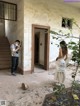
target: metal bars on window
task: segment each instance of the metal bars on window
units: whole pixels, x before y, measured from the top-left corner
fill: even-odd
[[[62,27],[67,28],[73,29],[72,28],[72,19],[66,18],[63,17],[62,20]]]
[[[17,20],[17,5],[15,4],[2,1],[0,1],[0,19],[8,20],[15,21]]]

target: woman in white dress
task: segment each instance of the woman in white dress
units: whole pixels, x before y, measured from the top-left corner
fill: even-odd
[[[56,59],[56,69],[55,78],[56,82],[61,83],[59,84],[63,84],[65,79],[65,73],[66,65],[66,61],[68,53],[67,45],[65,41],[61,41],[60,44],[59,55]]]

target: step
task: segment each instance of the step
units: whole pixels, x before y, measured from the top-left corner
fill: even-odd
[[[10,48],[6,47],[0,47],[0,51],[2,51],[6,50],[10,51]]]
[[[11,61],[11,58],[8,58],[4,59],[6,58],[1,59],[0,57],[0,61],[5,61],[6,62]]]
[[[8,45],[0,45],[0,48],[8,48],[10,51],[10,46]]]
[[[7,37],[0,37],[0,40],[6,41],[7,40],[8,41]]]
[[[6,56],[8,55],[4,56],[2,56],[4,55],[0,56],[0,59],[7,59],[12,57],[10,55]]]
[[[2,60],[4,61],[0,60],[0,65],[3,64],[11,64],[11,59],[6,60],[8,59],[4,60]]]
[[[9,54],[0,54],[0,58],[8,58],[6,57],[11,58],[11,55]]]
[[[7,65],[8,63],[11,64],[11,58],[10,60],[0,61],[0,64],[6,63]]]
[[[0,66],[4,65],[5,66],[11,66],[11,63],[2,63],[4,64],[0,64]]]
[[[8,41],[4,40],[6,41],[1,41],[0,39],[0,44],[9,44]]]
[[[0,70],[5,69],[11,69],[11,66],[0,66]]]
[[[9,63],[0,63],[0,66],[4,65],[5,66],[10,66],[11,65],[10,61]]]
[[[5,47],[5,46],[10,48],[10,45],[7,43],[0,43],[0,47]]]
[[[10,42],[8,40],[4,38],[5,39],[0,39],[0,42]]]
[[[5,47],[6,46],[10,48],[10,45],[6,43],[2,43],[4,44],[0,43],[0,47]]]
[[[10,52],[10,50],[8,49],[4,49],[6,50],[3,49],[1,50],[0,51],[1,52]]]
[[[8,40],[4,39],[5,40],[1,39],[0,38],[0,43],[5,43],[10,42]]]
[[[11,55],[10,52],[8,55],[7,53],[1,54],[0,52],[0,58],[9,57],[10,59]]]
[[[0,64],[0,67],[4,66],[3,67],[7,66],[11,66],[11,64]]]
[[[4,44],[2,43],[6,44],[7,42],[7,45],[9,41],[7,40],[0,40],[0,44]]]
[[[3,58],[11,58],[11,55],[9,53],[8,55],[4,54],[6,55],[2,54],[0,55],[0,59]]]
[[[2,55],[7,54],[11,54],[11,51],[7,50],[0,50],[0,54],[4,54]],[[6,51],[6,52],[5,53],[5,51]]]
[[[9,51],[7,52],[0,51],[0,57],[5,56],[11,56],[11,53]]]
[[[5,67],[3,68],[4,67],[0,68],[1,73],[2,71],[3,70],[11,69],[11,67]]]
[[[11,56],[9,55],[3,55],[5,56],[1,55],[0,54],[0,59],[4,58],[2,59],[6,58],[4,59],[11,58]]]
[[[1,49],[0,54],[7,54],[5,53],[11,54],[9,50],[2,50]]]
[[[11,56],[11,53],[9,52],[3,52],[1,53],[0,51],[0,57],[2,57],[3,55],[3,57],[7,56]]]
[[[11,51],[10,50],[10,48],[5,47],[1,47],[3,48],[0,48],[0,51],[5,50]]]

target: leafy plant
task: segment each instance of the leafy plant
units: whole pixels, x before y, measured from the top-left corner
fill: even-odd
[[[64,85],[55,85],[53,88],[53,93],[52,93],[48,95],[46,95],[45,99],[42,106],[80,106],[80,86],[79,82],[75,81],[77,82],[73,82],[72,90],[71,88],[65,88]]]
[[[53,93],[57,95],[61,93],[65,90],[65,86],[63,84],[59,85],[56,84],[53,88]]]

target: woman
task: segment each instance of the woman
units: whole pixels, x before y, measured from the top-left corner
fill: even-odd
[[[59,55],[56,59],[56,70],[57,68],[55,75],[55,79],[58,83],[62,84],[63,83],[65,79],[65,75],[66,63],[67,56],[68,54],[67,45],[65,41],[61,41],[60,44]]]

